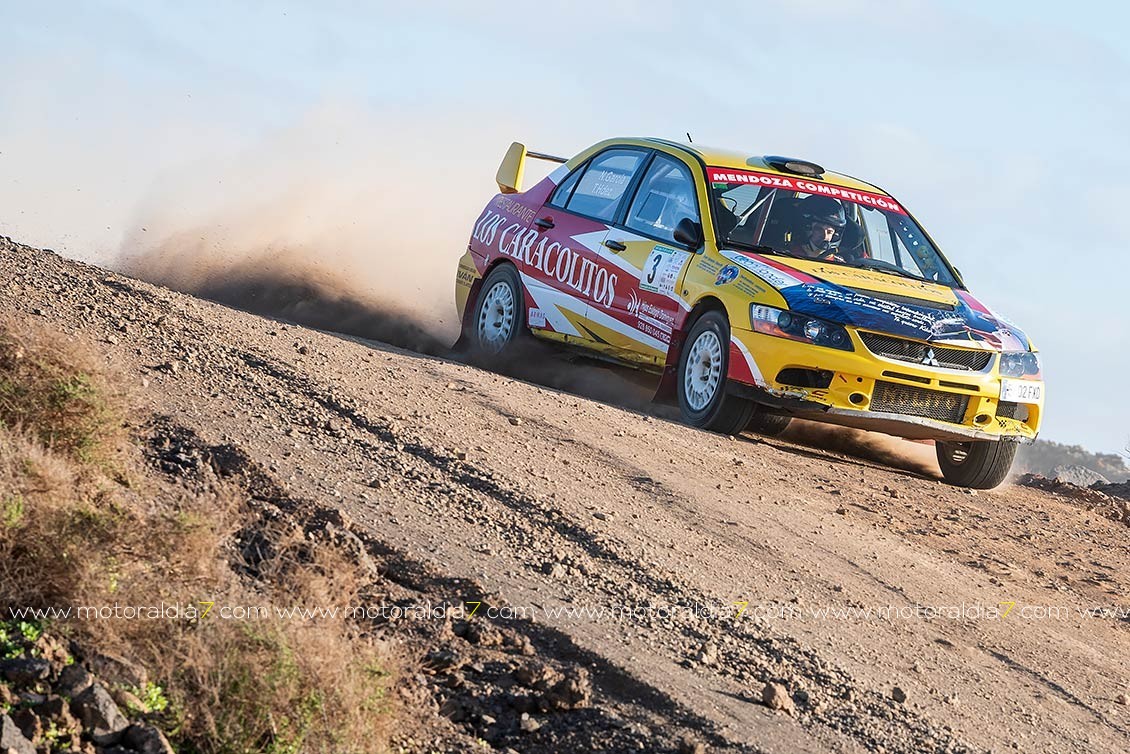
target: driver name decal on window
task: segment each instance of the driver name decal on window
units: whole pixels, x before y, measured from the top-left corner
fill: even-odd
[[[708,182],[729,184],[740,183],[760,185],[812,194],[824,195],[862,205],[905,214],[905,210],[899,204],[889,197],[876,193],[846,188],[809,180],[765,173],[728,169],[708,168]]]
[[[631,175],[608,170],[595,171],[588,188],[591,195],[609,199],[615,199],[619,198],[630,179]]]

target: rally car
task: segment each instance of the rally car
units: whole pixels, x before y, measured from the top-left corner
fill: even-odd
[[[794,416],[935,442],[943,478],[955,485],[988,489],[1004,481],[1019,443],[1037,437],[1045,394],[1038,354],[1026,335],[973,296],[955,269],[902,204],[877,187],[801,159],[746,154],[650,138],[620,138],[600,142],[568,160],[528,151],[520,142],[511,145],[495,177],[500,190],[477,219],[457,272],[456,295],[466,343],[484,360],[508,358],[518,339],[529,334],[658,373],[657,400],[676,402],[688,424],[724,433],[779,433]],[[546,178],[523,192],[521,182],[528,156],[563,163]]]

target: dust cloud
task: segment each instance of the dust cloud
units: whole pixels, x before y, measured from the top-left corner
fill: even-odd
[[[113,266],[131,275],[239,308],[315,327],[383,341],[432,354],[444,352],[458,335],[454,298],[454,274],[475,218],[494,191],[493,170],[515,134],[492,133],[463,123],[452,129],[450,113],[415,113],[410,128],[400,125],[406,118],[343,106],[323,106],[294,126],[266,139],[254,149],[223,155],[161,175],[137,211]]]
[[[476,217],[497,189],[492,178],[506,147],[522,134],[473,127],[473,114],[453,129],[451,113],[414,113],[412,129],[387,124],[404,122],[404,116],[386,118],[347,106],[324,107],[250,151],[223,156],[162,176],[137,212],[114,266],[130,275],[262,315],[378,341],[432,355],[463,357],[449,350],[460,333],[454,302],[454,274]],[[637,410],[649,410],[655,377],[575,358],[543,344],[529,342],[518,357],[490,368],[517,378]],[[526,185],[541,179],[554,165],[531,161],[526,170]]]
[[[925,444],[874,432],[839,426],[794,419],[787,430],[781,435],[782,439],[817,448],[865,459],[934,479],[941,479],[941,474],[932,444]]]

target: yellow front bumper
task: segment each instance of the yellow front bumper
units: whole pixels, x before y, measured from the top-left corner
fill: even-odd
[[[857,330],[848,329],[855,351],[842,351],[735,328],[732,332],[733,339],[741,344],[755,365],[756,388],[748,391],[751,397],[783,409],[793,415],[915,439],[960,440],[1034,439],[1038,432],[1044,403],[1018,404],[1000,401],[999,357],[995,354],[983,370],[975,371],[930,366],[876,355],[865,346]],[[799,377],[815,376],[794,370],[818,371],[817,388]]]

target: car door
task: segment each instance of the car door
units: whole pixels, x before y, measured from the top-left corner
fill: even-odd
[[[679,159],[664,153],[656,153],[650,162],[620,222],[610,230],[605,240],[605,248],[619,259],[626,276],[617,287],[617,295],[610,310],[594,312],[591,317],[602,335],[622,351],[621,358],[659,365],[665,360],[673,331],[688,306],[681,295],[680,285],[695,250],[674,241],[675,226],[685,218],[701,224],[693,176],[688,166]]]
[[[567,176],[536,215],[531,227],[537,234],[526,257],[527,288],[535,304],[529,311],[527,319],[531,327],[584,340],[601,351],[608,343],[590,326],[590,311],[611,310],[621,286],[626,284],[626,272],[618,257],[604,245],[610,225],[620,213],[629,188],[634,185],[649,154],[647,149],[629,147],[613,147],[598,153]]]

